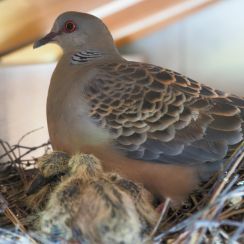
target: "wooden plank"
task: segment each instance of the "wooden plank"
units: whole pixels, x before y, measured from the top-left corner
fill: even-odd
[[[120,46],[129,42],[131,42],[137,39],[172,23],[184,17],[192,14],[212,4],[217,2],[218,0],[154,0],[144,1],[137,4],[114,15],[109,16],[103,20],[108,26],[113,35],[117,45]]]
[[[139,20],[145,19],[147,17],[161,10],[167,9],[169,7],[186,0],[144,0],[135,5],[134,5],[129,8],[123,10],[118,13],[109,16],[103,19],[103,21],[107,24],[109,28],[112,32],[118,29],[126,26]]]
[[[218,1],[219,0],[131,0],[130,4],[124,2],[128,0],[123,0],[124,7],[123,7],[114,13],[110,10],[112,14],[108,15],[100,12],[101,16],[106,16],[102,19],[107,25],[114,37],[115,41],[118,46],[128,43],[170,24],[184,17],[194,13]],[[47,2],[52,5],[51,9],[44,9],[43,4],[44,1],[40,3],[37,0],[31,8],[28,4],[28,9],[41,9],[38,17],[39,21],[35,20],[36,16],[32,13],[31,17],[25,18],[29,21],[26,26],[21,28],[25,30],[22,35],[16,37],[16,31],[13,37],[14,41],[10,38],[9,39],[10,44],[16,48],[18,48],[17,43],[21,46],[25,45],[24,40],[29,43],[48,31],[52,25],[54,19],[61,11],[59,9],[67,7],[67,1],[56,0],[48,0]],[[60,55],[60,49],[54,49],[51,53],[49,48],[44,47],[36,52],[40,57],[40,62],[46,62],[49,60],[53,60]],[[103,7],[110,4],[118,3],[118,1],[113,1],[103,0],[103,4],[99,5],[95,5],[102,2],[101,0],[98,1],[90,0],[90,6],[86,5],[87,10],[97,8],[98,6]],[[22,56],[33,62],[38,62],[38,59],[29,57],[34,54],[31,49],[26,48],[22,54]],[[12,49],[6,50],[6,46],[1,46],[1,40],[0,43],[0,55],[6,53]],[[11,55],[10,59],[6,58],[7,62],[15,59],[19,61],[20,55]],[[40,28],[32,28],[31,26],[34,22],[41,23]],[[68,2],[76,6],[78,0],[73,0]],[[62,2],[62,6],[57,7],[57,2]],[[47,16],[45,22],[43,19]],[[73,9],[71,5],[69,9]],[[27,35],[29,39],[25,39]],[[48,55],[45,54],[49,51]],[[24,61],[25,63],[29,61]]]
[[[0,19],[0,56],[2,56],[26,45],[29,44],[40,37],[50,29],[56,17],[61,13],[67,11],[79,11],[88,12],[104,4],[113,1],[111,0],[91,0],[87,1],[75,0],[47,0],[41,1],[25,0],[27,1],[19,0],[9,0],[0,2],[0,10],[1,14]],[[4,11],[7,9],[9,11]]]

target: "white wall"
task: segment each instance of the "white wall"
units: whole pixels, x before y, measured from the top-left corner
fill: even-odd
[[[218,88],[244,96],[244,0],[223,0],[183,20],[135,42],[125,46],[120,50],[124,53],[142,54],[146,56],[148,62],[175,70],[201,82],[212,86]]]
[[[47,65],[33,65],[1,67],[0,70],[0,139],[7,140],[12,144],[16,143],[23,134],[37,128],[44,127],[43,129],[26,138],[25,143],[34,145],[45,142],[48,138],[47,134],[46,123],[45,106],[47,93],[49,82],[54,65],[52,63]]]

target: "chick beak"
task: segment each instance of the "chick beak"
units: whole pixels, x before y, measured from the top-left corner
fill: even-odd
[[[47,35],[40,39],[35,42],[34,43],[33,47],[34,49],[44,45],[52,41],[54,37],[55,37],[60,33],[53,32],[48,33]]]

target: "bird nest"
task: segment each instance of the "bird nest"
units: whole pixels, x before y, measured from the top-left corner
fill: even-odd
[[[225,169],[221,175],[214,175],[208,182],[203,184],[185,200],[181,207],[175,207],[170,205],[168,201],[165,202],[160,218],[153,232],[153,237],[154,243],[243,243],[244,239],[244,167],[243,163],[244,153],[244,141],[227,157],[224,165]],[[38,237],[38,234],[29,232],[31,222],[27,217],[31,215],[32,211],[25,203],[26,196],[25,192],[37,171],[36,166],[37,158],[31,156],[37,151],[41,150],[43,154],[52,151],[48,142],[35,147],[28,147],[23,145],[20,140],[17,145],[9,145],[7,142],[0,140],[0,146],[3,150],[3,154],[0,157],[1,162],[0,167],[0,207],[1,211],[0,218],[0,243],[26,243],[26,241],[37,243],[44,242],[42,238]]]

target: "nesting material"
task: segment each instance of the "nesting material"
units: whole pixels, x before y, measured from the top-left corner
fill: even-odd
[[[216,175],[212,177],[208,182],[204,184],[187,199],[181,207],[176,209],[171,206],[166,212],[160,226],[153,238],[154,243],[198,243],[201,241],[205,243],[242,243],[244,226],[244,168],[243,164],[244,150],[243,142],[229,157],[226,162],[224,171],[220,176]],[[48,201],[47,197],[53,190],[56,186],[57,182],[62,179],[63,184],[67,180],[66,176],[59,175],[54,182],[50,182],[32,195],[27,197],[25,193],[31,183],[38,173],[37,169],[27,170],[23,169],[22,165],[35,165],[35,158],[29,157],[33,151],[43,149],[47,151],[46,144],[41,145],[39,148],[22,150],[18,156],[18,152],[21,145],[10,146],[5,144],[5,151],[4,155],[8,157],[0,166],[0,186],[2,196],[1,201],[4,199],[4,208],[0,216],[0,240],[9,243],[25,240],[45,243],[45,241],[50,240],[50,236],[44,234],[39,231],[31,232],[39,216],[35,214],[40,212],[43,217],[44,203]],[[43,191],[36,208],[31,207],[29,201],[31,196],[35,195]],[[7,206],[18,220],[17,224],[13,219],[5,215]],[[118,184],[120,177],[111,173],[111,178],[115,180],[114,186],[123,189]],[[137,206],[133,207],[138,211],[140,216],[145,210]],[[69,171],[70,176],[74,168],[71,163],[68,163]],[[25,229],[21,231],[16,231],[16,227],[20,227],[21,224]],[[60,188],[57,186],[55,195]],[[142,203],[137,200],[137,204]],[[25,154],[26,158],[21,157]],[[142,209],[140,213],[138,209]],[[36,202],[37,198],[33,200]]]

